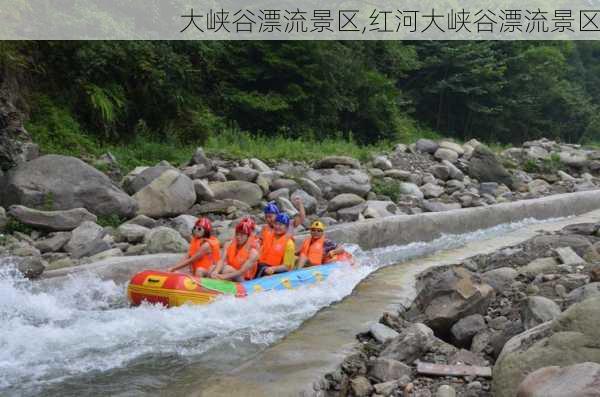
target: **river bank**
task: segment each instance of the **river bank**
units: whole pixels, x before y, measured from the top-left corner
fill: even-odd
[[[552,233],[544,233],[517,245],[504,248],[490,254],[478,255],[456,264],[428,270],[418,276],[416,298],[408,308],[386,313],[366,331],[357,335],[359,343],[354,352],[346,357],[340,367],[315,383],[316,395],[392,396],[504,396],[575,395],[598,395],[596,383],[600,377],[597,345],[583,342],[597,340],[598,305],[600,297],[598,286],[600,268],[598,222],[571,225]],[[455,371],[455,375],[445,376],[445,371]]]

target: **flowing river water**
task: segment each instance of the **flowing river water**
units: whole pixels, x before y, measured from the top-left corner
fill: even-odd
[[[600,211],[574,218],[540,222],[531,219],[466,234],[444,236],[431,242],[389,247],[363,252],[354,246],[356,254],[363,266],[334,273],[328,281],[317,286],[288,291],[258,294],[242,299],[227,297],[207,306],[187,306],[170,309],[149,305],[130,309],[125,299],[126,282],[104,281],[92,274],[79,273],[59,282],[30,282],[6,268],[0,272],[0,396],[81,396],[94,395],[133,396],[158,395],[296,395],[302,390],[311,388],[312,381],[325,371],[333,368],[352,346],[353,336],[370,322],[377,320],[383,310],[409,304],[415,293],[414,276],[428,267],[457,262],[471,255],[488,252],[525,240],[539,229],[554,230],[569,224],[598,219]]]

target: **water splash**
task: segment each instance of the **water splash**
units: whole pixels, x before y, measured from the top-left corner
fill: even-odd
[[[126,285],[103,280],[92,274],[76,274],[59,285],[30,282],[8,267],[0,270],[0,394],[38,394],[43,388],[81,376],[127,367],[138,360],[175,355],[191,363],[198,362],[206,354],[225,350],[236,353],[240,359],[278,341],[318,311],[348,296],[358,283],[376,269],[442,250],[461,246],[471,241],[494,237],[540,221],[529,219],[520,222],[508,224],[461,235],[446,235],[427,243],[421,242],[363,252],[356,245],[349,248],[363,265],[355,270],[348,268],[335,272],[324,284],[287,291],[274,291],[250,296],[244,299],[225,297],[208,306],[186,306],[170,309],[151,305],[129,308],[125,301]]]

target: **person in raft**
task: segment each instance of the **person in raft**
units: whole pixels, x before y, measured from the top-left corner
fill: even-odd
[[[275,222],[277,215],[281,212],[275,202],[271,201],[264,207],[264,212],[266,224],[262,228],[259,237],[262,245],[269,244],[274,234]],[[295,197],[292,202],[298,210],[298,214],[290,225],[290,234],[293,234],[293,230],[304,222],[305,218],[305,210],[302,199],[299,197]]]
[[[310,236],[303,243],[299,252],[299,256],[297,264],[298,269],[309,266],[315,266],[336,261],[344,260],[348,260],[348,255],[341,245],[325,237],[325,226],[320,220],[315,220],[310,226]]]
[[[257,262],[259,254],[258,240],[254,233],[255,227],[255,223],[251,218],[247,217],[241,220],[235,227],[235,236],[224,248],[224,255],[210,275],[211,278],[241,282],[246,280],[250,280],[255,277],[257,269]]]
[[[211,221],[204,217],[197,220],[192,230],[192,236],[189,247],[187,257],[168,269],[169,272],[174,272],[187,266],[189,266],[191,274],[195,276],[204,277],[208,276],[214,269],[221,256],[220,251],[220,244],[217,238],[211,235],[212,229]]]
[[[267,275],[271,275],[287,271],[293,269],[295,262],[295,245],[291,231],[291,221],[288,215],[284,213],[279,213],[275,219],[272,238],[263,241],[261,246],[257,272],[256,277],[261,277]]]

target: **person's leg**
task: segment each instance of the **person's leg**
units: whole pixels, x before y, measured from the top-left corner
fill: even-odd
[[[204,278],[209,276],[208,271],[204,269],[200,268],[198,268],[197,270],[196,268],[195,275],[197,277],[204,277]]]
[[[265,264],[258,264],[255,278],[259,278],[264,276],[265,275],[265,271],[269,266]]]

